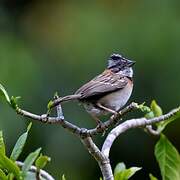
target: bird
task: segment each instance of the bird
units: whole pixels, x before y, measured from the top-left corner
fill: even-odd
[[[85,109],[95,120],[98,125],[102,123],[99,117],[103,115],[112,114],[117,114],[118,111],[123,108],[129,99],[132,93],[133,87],[133,70],[132,66],[136,63],[135,62],[122,56],[121,54],[117,54],[113,53],[108,59],[107,66],[105,70],[94,78],[83,85],[72,95],[61,97],[57,99],[52,102],[51,107],[54,107],[63,102],[73,100],[77,100],[82,103]]]

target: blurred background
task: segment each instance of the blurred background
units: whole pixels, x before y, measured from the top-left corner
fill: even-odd
[[[180,0],[163,0],[158,1],[154,0],[140,0],[136,1],[124,0],[115,0],[111,1],[105,0],[90,1],[72,0],[67,1],[59,0],[44,1],[38,0],[0,0],[0,81],[6,88],[10,95],[21,96],[20,104],[23,108],[38,114],[45,113],[48,102],[57,90],[61,96],[71,94],[81,85],[102,71],[103,71],[107,63],[107,58],[113,53],[120,53],[127,57],[136,61],[135,70],[135,87],[130,101],[141,103],[145,101],[148,105],[154,98],[160,104],[165,112],[180,105],[180,44]],[[33,151],[39,147],[43,147],[43,152],[52,158],[51,164],[50,162],[46,169],[57,179],[64,173],[68,180],[82,180],[99,179],[101,174],[96,162],[88,153],[78,139],[62,128],[56,125],[48,125],[34,122],[24,153],[21,157],[22,160],[29,152]],[[127,167],[134,166],[144,167],[131,179],[147,179],[150,172],[156,176],[160,177],[159,169],[155,159],[153,149],[157,139],[146,134],[140,129],[135,129],[127,132],[119,137],[116,141],[111,151],[110,157],[114,168],[117,163],[122,161],[126,163]],[[19,135],[24,131],[29,121],[19,116],[4,103],[0,103],[0,128],[4,133],[6,143],[10,152]],[[95,123],[78,103],[68,103],[63,105],[63,107],[66,119],[74,123],[83,127],[94,127]],[[179,132],[180,122],[176,121],[169,125],[165,132],[172,143],[180,150],[180,134]],[[94,139],[100,147],[105,137],[98,136]],[[139,117],[143,114],[137,113],[132,113],[124,119],[132,117]]]

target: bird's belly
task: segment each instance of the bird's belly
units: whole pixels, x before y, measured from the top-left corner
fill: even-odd
[[[133,87],[131,83],[130,85],[126,85],[126,87],[124,87],[124,88],[112,93],[105,96],[100,99],[99,102],[100,103],[106,107],[116,111],[122,108],[127,102],[131,95]]]
[[[93,116],[97,116],[106,115],[108,112],[96,107],[94,104],[90,103],[84,103],[84,105],[83,103],[84,107],[88,113],[92,115]]]

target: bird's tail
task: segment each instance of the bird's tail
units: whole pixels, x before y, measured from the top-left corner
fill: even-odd
[[[54,100],[53,102],[52,100],[49,106],[49,108],[52,108],[58,105],[63,102],[74,100],[76,100],[80,98],[82,96],[78,94],[73,94],[75,95],[70,95],[62,97],[58,97],[60,98]]]

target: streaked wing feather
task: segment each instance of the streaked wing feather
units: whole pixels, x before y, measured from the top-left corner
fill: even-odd
[[[115,91],[124,87],[127,83],[127,79],[118,74],[113,73],[104,73],[96,77],[78,89],[75,93],[76,94],[81,94],[81,98],[79,99],[88,98],[92,96],[99,95],[109,92],[114,91]]]

